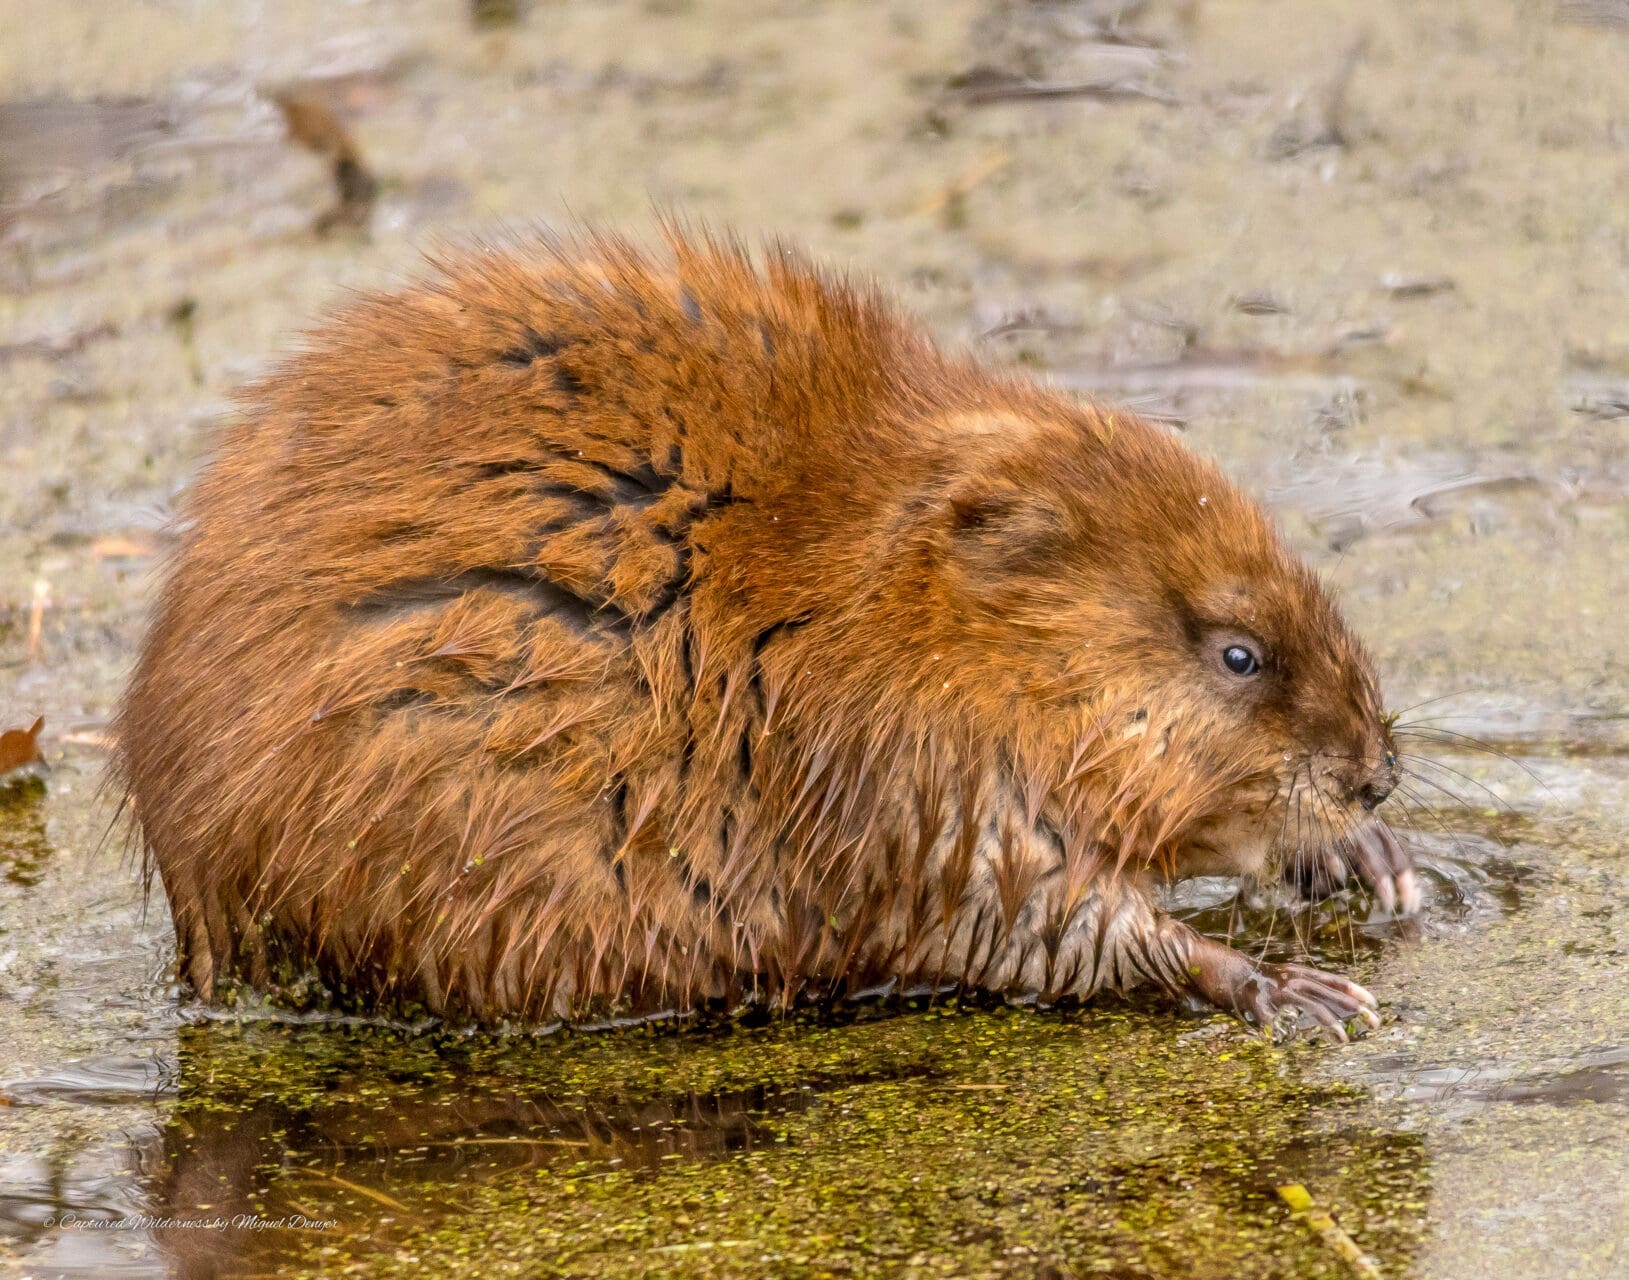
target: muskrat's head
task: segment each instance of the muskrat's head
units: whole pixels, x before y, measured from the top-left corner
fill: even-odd
[[[1128,857],[1151,858],[1175,874],[1262,873],[1295,856],[1316,857],[1363,831],[1398,779],[1394,748],[1371,662],[1317,578],[1282,545],[1261,509],[1175,439],[1130,416],[1064,408],[1040,399],[1020,413],[969,416],[950,454],[953,471],[925,506],[934,570],[954,630],[934,642],[956,652],[969,698],[993,730],[1010,729],[1019,768],[1044,775],[1055,804]]]

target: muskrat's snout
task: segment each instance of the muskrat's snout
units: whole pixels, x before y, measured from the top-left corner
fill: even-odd
[[[1396,784],[1395,776],[1389,768],[1377,773],[1357,788],[1354,798],[1366,811],[1372,811],[1387,799],[1394,789]]]
[[[1306,851],[1291,860],[1290,874],[1313,892],[1328,892],[1355,873],[1388,913],[1413,914],[1422,904],[1421,885],[1408,849],[1376,811],[1390,796],[1401,781],[1401,770],[1386,719],[1365,745],[1344,757],[1345,768],[1332,770],[1325,775],[1329,783],[1335,783],[1350,812],[1348,830],[1319,851]]]
[[[1378,808],[1394,791],[1399,779],[1395,753],[1387,743],[1384,748],[1378,766],[1355,768],[1345,781],[1347,802],[1370,812]]]
[[[1324,722],[1325,747],[1323,753],[1331,766],[1325,776],[1332,785],[1330,799],[1346,803],[1357,822],[1380,807],[1396,789],[1402,777],[1392,730],[1395,718],[1383,710],[1378,681],[1368,657],[1354,641],[1335,669],[1340,678],[1325,685],[1324,705],[1344,708]]]

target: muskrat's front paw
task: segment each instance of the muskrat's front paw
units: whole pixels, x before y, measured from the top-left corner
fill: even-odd
[[[1385,822],[1371,818],[1346,837],[1347,859],[1387,911],[1410,915],[1421,906],[1420,884],[1410,855]]]
[[[1264,1027],[1272,1027],[1301,1014],[1313,1021],[1331,1040],[1344,1043],[1348,1038],[1348,1024],[1356,1020],[1365,1031],[1379,1027],[1376,999],[1366,989],[1343,978],[1307,966],[1288,964],[1264,964],[1242,983],[1237,997],[1240,1011]]]
[[[1421,904],[1420,881],[1414,869],[1411,856],[1384,821],[1369,819],[1340,841],[1312,854],[1297,855],[1287,870],[1287,876],[1307,896],[1319,898],[1333,894],[1354,872],[1388,912],[1407,915],[1416,912]]]

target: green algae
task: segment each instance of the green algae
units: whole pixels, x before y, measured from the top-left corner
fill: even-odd
[[[1276,1048],[1220,1019],[1197,1024],[1129,1009],[1055,1013],[946,1009],[839,1025],[802,1020],[706,1033],[631,1032],[527,1038],[403,1039],[393,1033],[197,1028],[183,1038],[181,1095],[167,1129],[165,1185],[192,1187],[256,1132],[263,1155],[255,1177],[267,1195],[231,1208],[277,1219],[296,1212],[345,1225],[344,1238],[302,1231],[280,1265],[315,1273],[525,1275],[904,1275],[1339,1276],[1343,1266],[1275,1200],[1275,1186],[1305,1183],[1368,1250],[1398,1266],[1410,1258],[1422,1229],[1430,1176],[1419,1138],[1387,1129],[1358,1089],[1306,1080],[1307,1045]],[[449,1177],[449,1151],[486,1166],[477,1177]]]

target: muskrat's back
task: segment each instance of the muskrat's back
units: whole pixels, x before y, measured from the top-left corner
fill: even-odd
[[[206,1000],[233,978],[264,987],[314,969],[335,990],[474,1019],[578,1017],[850,990],[888,981],[1067,994],[1150,978],[1175,991],[1196,989],[1190,934],[1152,909],[1136,883],[1162,856],[1154,816],[1206,804],[1153,793],[1138,822],[1066,797],[1125,699],[1071,659],[1037,661],[1025,565],[1048,533],[1016,505],[1057,449],[1007,467],[1007,444],[1052,433],[1086,451],[1074,479],[1083,500],[1130,474],[1141,525],[1201,490],[1256,558],[1278,555],[1266,527],[1215,472],[1151,429],[949,361],[881,304],[775,252],[761,275],[739,251],[676,237],[660,262],[614,240],[458,257],[432,282],[350,306],[243,399],[243,412],[191,496],[179,551],[119,720],[123,777],[175,918],[184,975]],[[1002,473],[969,489],[979,466]]]

